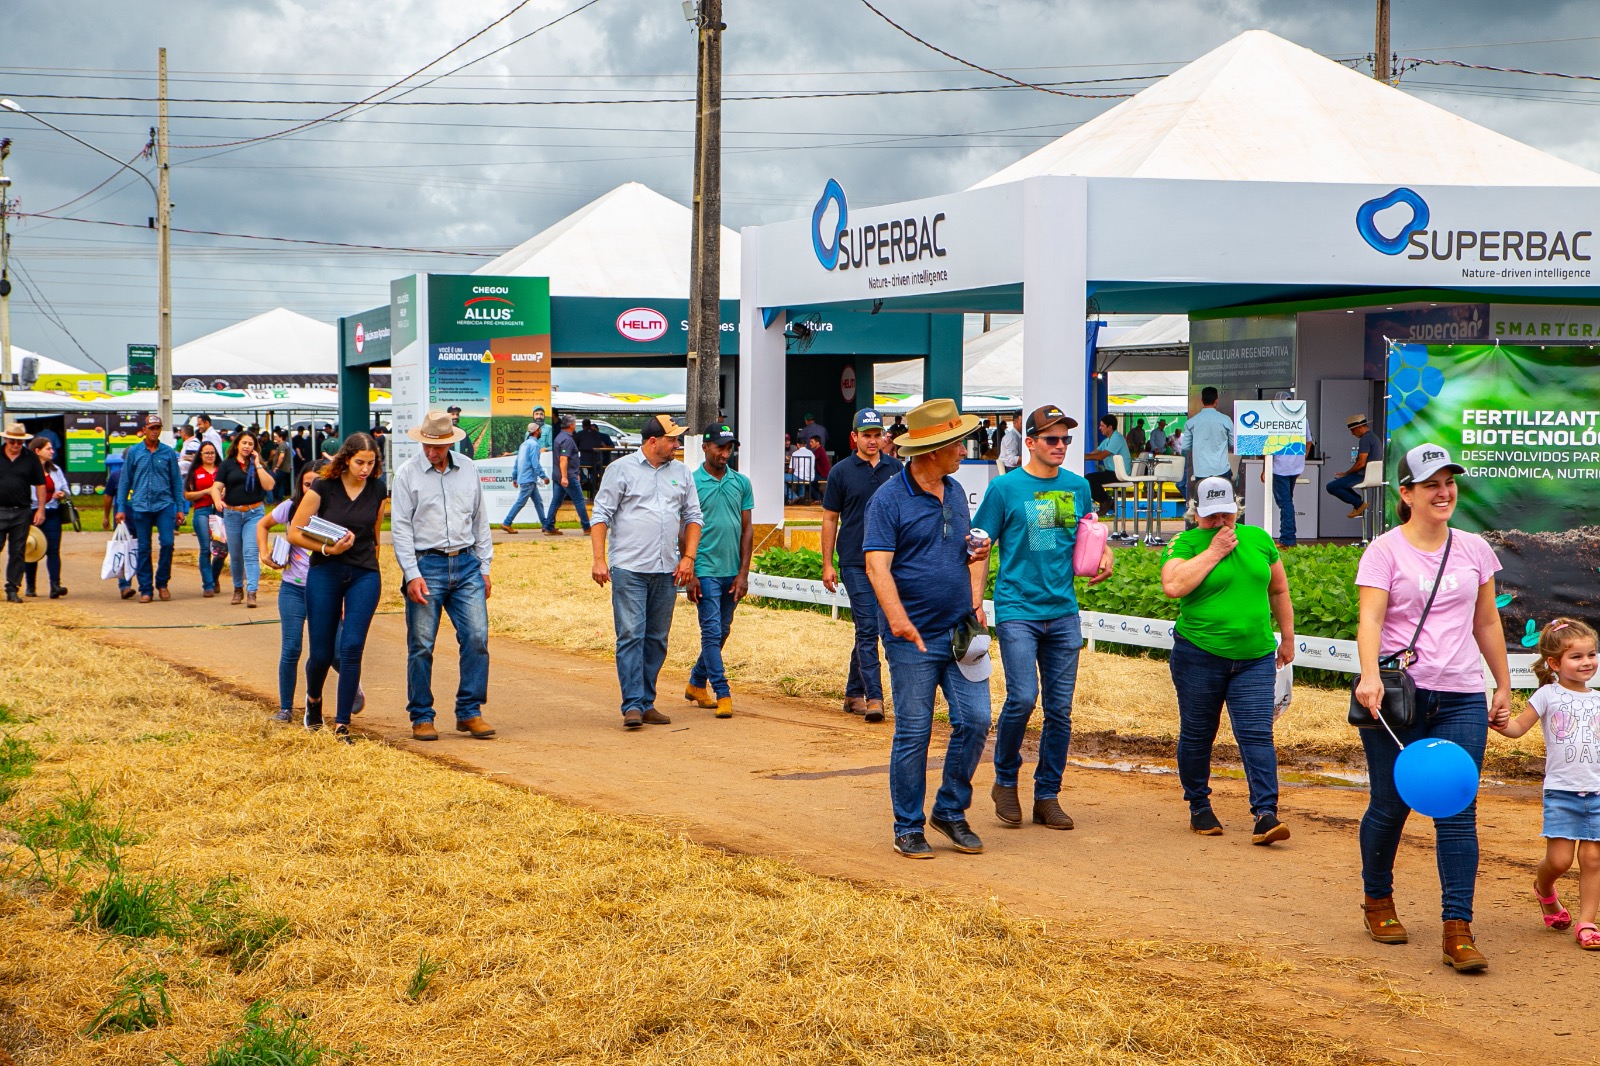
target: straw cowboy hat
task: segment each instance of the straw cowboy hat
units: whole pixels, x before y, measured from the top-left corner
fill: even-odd
[[[920,404],[905,416],[906,432],[899,437],[898,451],[900,455],[908,457],[925,454],[955,441],[961,440],[976,430],[981,423],[977,416],[961,414],[953,399],[933,399]]]
[[[453,423],[448,412],[434,410],[427,413],[419,426],[412,427],[406,431],[407,436],[413,440],[426,445],[447,445],[463,440],[467,434]]]
[[[6,440],[25,441],[32,439],[32,435],[27,432],[24,425],[20,423],[7,423],[4,428],[4,432],[0,437]]]
[[[36,563],[43,559],[47,552],[47,542],[43,532],[38,526],[30,526],[28,532],[23,559],[27,563]]]

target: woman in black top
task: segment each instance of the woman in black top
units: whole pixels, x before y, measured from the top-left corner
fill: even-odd
[[[322,726],[323,686],[335,659],[339,666],[335,734],[349,743],[348,726],[360,686],[362,657],[367,634],[382,591],[376,549],[388,493],[379,468],[377,444],[368,433],[354,433],[347,437],[322,475],[305,493],[286,532],[290,542],[309,551],[311,564],[306,581],[306,606],[308,635],[306,729],[316,730]],[[314,515],[348,530],[342,538],[331,544],[306,534],[304,527]]]
[[[255,608],[260,572],[255,526],[264,514],[263,503],[276,483],[257,452],[257,438],[246,430],[236,435],[216,475],[212,493],[224,518],[229,550],[229,569],[235,585],[231,604],[246,602],[249,608]]]

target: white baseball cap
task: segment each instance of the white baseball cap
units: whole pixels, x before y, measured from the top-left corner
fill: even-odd
[[[1441,470],[1448,469],[1457,475],[1466,473],[1465,468],[1453,461],[1447,449],[1435,443],[1423,443],[1404,453],[1398,466],[1397,481],[1400,485],[1409,486],[1428,479]]]
[[[969,615],[956,628],[952,635],[952,653],[961,672],[968,681],[979,682],[988,680],[992,673],[992,661],[989,654],[991,639],[985,628],[979,625],[975,615]]]
[[[1203,479],[1198,486],[1197,495],[1197,513],[1200,517],[1237,512],[1237,504],[1231,483],[1227,478],[1218,476]]]

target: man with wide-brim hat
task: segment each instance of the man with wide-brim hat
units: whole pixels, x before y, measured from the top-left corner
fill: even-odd
[[[866,567],[888,632],[883,639],[889,666],[895,720],[890,769],[895,851],[908,858],[933,858],[923,831],[926,823],[949,838],[958,852],[979,853],[984,846],[965,819],[971,800],[971,779],[981,757],[992,718],[986,670],[977,681],[968,675],[980,672],[958,660],[954,642],[971,618],[982,628],[987,625],[982,606],[990,553],[987,539],[969,545],[970,519],[965,492],[953,478],[963,456],[963,441],[980,423],[976,417],[962,414],[952,399],[933,399],[910,411],[899,447],[908,464],[873,496],[867,507],[863,543]],[[943,691],[949,706],[951,733],[930,824],[924,817],[927,759],[936,689]]]
[[[1355,488],[1364,478],[1367,464],[1375,461],[1381,463],[1383,451],[1381,438],[1372,432],[1367,415],[1358,412],[1348,417],[1345,424],[1356,441],[1352,463],[1348,469],[1335,475],[1325,487],[1327,493],[1352,506],[1347,518],[1360,518],[1366,510],[1367,503]]]
[[[407,634],[407,709],[415,741],[437,741],[432,666],[441,613],[448,613],[459,647],[458,688],[453,705],[456,730],[479,740],[493,737],[496,731],[483,720],[481,710],[488,697],[489,662],[487,600],[492,591],[490,569],[493,556],[489,517],[476,464],[455,447],[465,436],[446,411],[430,411],[418,425],[408,428],[406,436],[422,445],[422,450],[397,469],[390,485],[392,547],[404,581]]]
[[[21,423],[6,423],[0,437],[4,445],[0,450],[0,539],[7,551],[5,578],[6,601],[10,603],[22,603],[19,590],[23,577],[29,528],[44,523],[48,495],[43,467],[36,453],[25,446],[32,436]]]

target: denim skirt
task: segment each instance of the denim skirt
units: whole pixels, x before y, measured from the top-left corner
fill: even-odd
[[[1587,841],[1600,841],[1600,792],[1583,793],[1548,789],[1543,791],[1543,837],[1548,838]]]

